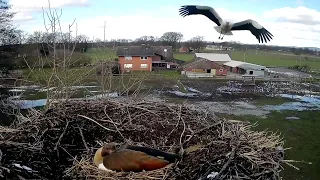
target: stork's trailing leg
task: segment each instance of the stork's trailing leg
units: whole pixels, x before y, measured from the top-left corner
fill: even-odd
[[[219,39],[221,39],[221,32],[218,38]]]
[[[223,39],[226,34],[225,32],[222,37],[219,39],[223,40]]]

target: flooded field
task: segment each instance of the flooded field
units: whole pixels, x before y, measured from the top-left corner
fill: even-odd
[[[172,84],[162,89],[154,89],[150,91],[143,90],[137,93],[142,97],[150,99],[150,97],[161,100],[162,99],[173,103],[180,102],[185,102],[192,105],[196,105],[217,113],[227,113],[237,115],[246,115],[264,116],[271,111],[292,110],[320,110],[320,86],[315,84],[284,82],[261,82],[255,86],[248,86],[236,81],[214,81],[206,80],[194,82],[190,80],[186,80],[176,84]],[[38,86],[22,86],[6,89],[8,96],[8,100],[15,104],[19,104],[20,108],[24,109],[44,106],[47,102],[47,91],[53,97],[63,93],[64,89],[57,90],[58,88],[54,87],[46,88]],[[68,88],[71,98],[93,99],[102,98],[115,98],[129,94],[117,91],[102,91],[100,86],[96,85],[88,85],[86,86],[72,86]],[[131,94],[136,92],[130,92]]]

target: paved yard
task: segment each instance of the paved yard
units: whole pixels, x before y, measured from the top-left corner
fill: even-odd
[[[296,70],[279,67],[275,67],[277,68],[267,68],[271,71],[276,74],[287,76],[293,76],[303,78],[307,78],[311,76],[310,74],[303,72],[298,71]]]

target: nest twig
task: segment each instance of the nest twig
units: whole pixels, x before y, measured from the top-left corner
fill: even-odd
[[[1,167],[11,170],[1,172],[10,178],[15,174],[27,178],[52,179],[75,179],[132,179],[197,179],[206,177],[213,172],[218,173],[215,178],[224,179],[279,179],[282,159],[275,147],[284,145],[278,134],[263,131],[259,132],[251,130],[252,125],[236,121],[230,121],[219,118],[212,114],[200,109],[191,108],[185,105],[169,105],[164,103],[146,102],[147,101],[125,103],[118,100],[99,101],[67,101],[55,104],[45,112],[29,117],[27,121],[22,121],[14,127],[6,130],[0,128],[1,137],[0,146],[3,154]],[[99,170],[93,165],[92,158],[96,149],[100,147],[98,141],[144,145],[166,151],[176,151],[185,152],[185,156],[178,162],[167,167],[156,171],[136,173],[110,173]],[[37,172],[30,173],[13,167],[11,163],[18,163],[29,167]]]

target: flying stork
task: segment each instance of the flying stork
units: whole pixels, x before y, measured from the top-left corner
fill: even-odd
[[[218,39],[222,40],[225,35],[233,35],[232,31],[239,30],[249,30],[257,39],[260,44],[261,41],[261,43],[269,41],[272,39],[273,35],[261,25],[255,21],[251,19],[249,19],[235,23],[227,21],[224,21],[219,15],[213,8],[208,6],[192,5],[186,5],[181,7],[179,10],[180,15],[183,17],[190,15],[203,15],[210,19],[210,20],[214,22],[219,26],[215,26],[214,28],[220,35]],[[220,36],[223,35],[222,37]]]

